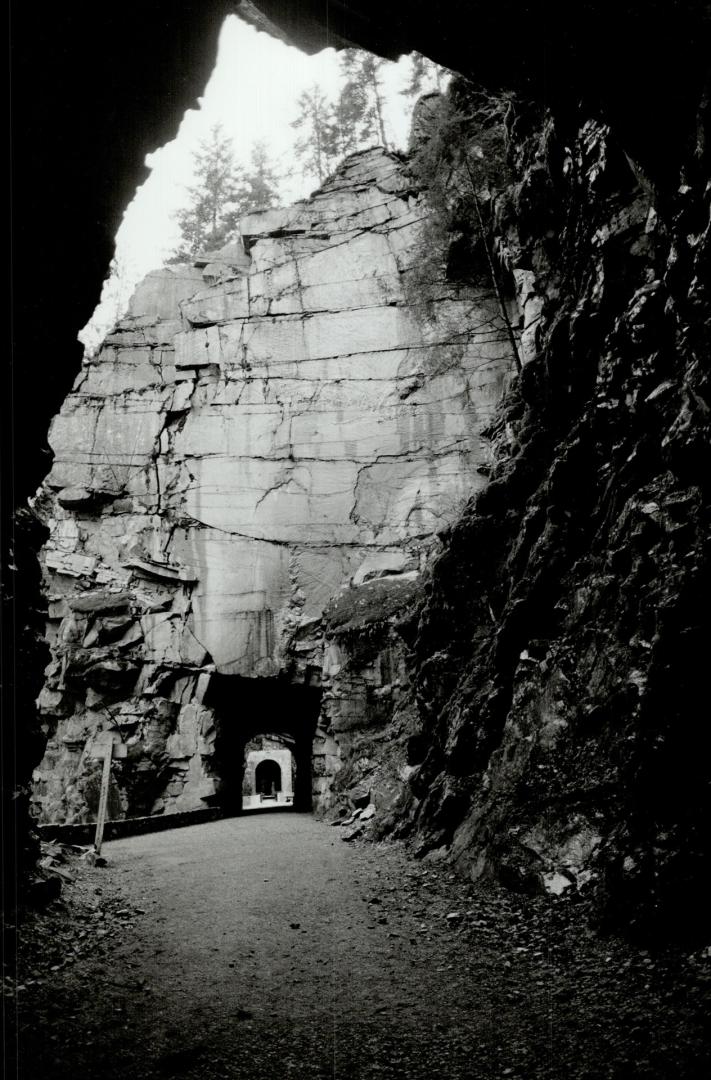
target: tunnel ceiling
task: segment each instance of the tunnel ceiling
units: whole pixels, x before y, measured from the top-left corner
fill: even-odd
[[[489,88],[512,90],[550,105],[562,114],[582,100],[616,126],[627,148],[651,173],[672,172],[676,155],[692,124],[684,107],[698,101],[699,85],[708,69],[710,7],[704,0],[554,0],[548,2],[444,0],[435,7],[430,0],[394,0],[376,5],[367,0],[243,0],[235,6],[242,17],[309,52],[350,42],[390,58],[415,50]]]

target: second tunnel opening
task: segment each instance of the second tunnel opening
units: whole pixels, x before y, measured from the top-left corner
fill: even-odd
[[[216,802],[228,813],[237,813],[274,802],[280,808],[306,812],[312,809],[313,768],[312,763],[313,744],[320,707],[321,691],[318,687],[295,684],[285,677],[267,678],[248,678],[240,676],[217,675],[212,678],[208,703],[215,710],[217,733],[213,765],[217,786]]]

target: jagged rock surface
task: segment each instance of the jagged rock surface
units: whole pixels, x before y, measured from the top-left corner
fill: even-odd
[[[703,136],[706,103],[702,101],[698,132],[673,197],[660,196],[620,149],[609,127],[583,113],[572,128],[521,102],[511,102],[507,119],[510,180],[492,208],[492,233],[501,264],[516,281],[523,317],[523,372],[499,413],[499,455],[489,483],[444,540],[419,608],[401,630],[416,655],[413,666],[422,731],[412,746],[412,800],[405,814],[421,852],[445,851],[473,878],[493,874],[518,889],[588,889],[606,918],[645,933],[698,934],[708,912],[711,856],[708,843],[711,779],[704,662],[709,651],[711,386],[709,382],[709,162]]]
[[[200,268],[170,269],[149,276],[97,356],[88,359],[50,432],[56,461],[35,503],[52,534],[43,552],[53,657],[39,703],[50,739],[36,776],[36,805],[43,820],[87,820],[96,808],[99,765],[91,756],[97,732],[113,727],[129,747],[128,759],[115,765],[111,816],[178,811],[219,799],[226,779],[215,755],[226,719],[210,704],[210,678],[287,679],[293,684],[317,685],[322,665],[324,608],[349,581],[358,586],[374,575],[416,575],[439,530],[455,521],[471,492],[482,487],[491,451],[484,436],[511,369],[511,353],[491,292],[442,282],[436,300],[424,306],[410,284],[427,209],[395,157],[377,149],[354,156],[314,197],[292,208],[251,215],[241,225],[247,262],[241,248],[202,260]],[[313,787],[319,805],[326,805],[341,756],[338,726],[326,709],[316,734]]]

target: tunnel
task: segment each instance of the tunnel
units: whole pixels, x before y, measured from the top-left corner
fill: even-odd
[[[275,795],[282,791],[282,770],[278,763],[272,759],[267,759],[257,764],[255,772],[255,782],[256,790],[259,795]]]
[[[293,803],[287,804],[296,811],[307,812],[312,809],[312,756],[313,742],[320,706],[321,690],[314,686],[295,684],[285,677],[269,678],[218,675],[213,676],[207,703],[214,709],[217,732],[213,762],[214,775],[218,782],[218,802],[227,813],[240,813],[243,808],[246,750],[258,736],[271,736],[288,747],[293,758]],[[285,786],[285,779],[278,761],[266,757],[254,771],[255,791],[269,795],[272,789],[279,793]]]
[[[246,743],[244,752],[242,794],[242,810],[262,809],[267,802],[274,808],[293,807],[296,769],[294,755],[294,740],[285,733],[272,732],[255,736]]]

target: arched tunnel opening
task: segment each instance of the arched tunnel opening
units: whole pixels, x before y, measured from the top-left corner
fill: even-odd
[[[294,752],[295,739],[287,733],[272,732],[268,734],[256,735],[245,744],[243,767],[242,796],[242,810],[293,807],[296,772]]]
[[[321,700],[321,691],[319,687],[295,684],[285,677],[269,678],[248,678],[240,676],[215,675],[206,701],[215,711],[217,733],[212,769],[218,784],[218,801],[225,812],[236,814],[268,802],[274,795],[277,808],[306,812],[312,810],[313,770],[313,745]]]
[[[272,759],[265,759],[257,764],[255,771],[255,786],[257,794],[261,796],[267,796],[276,795],[282,791],[282,769],[278,762]]]

